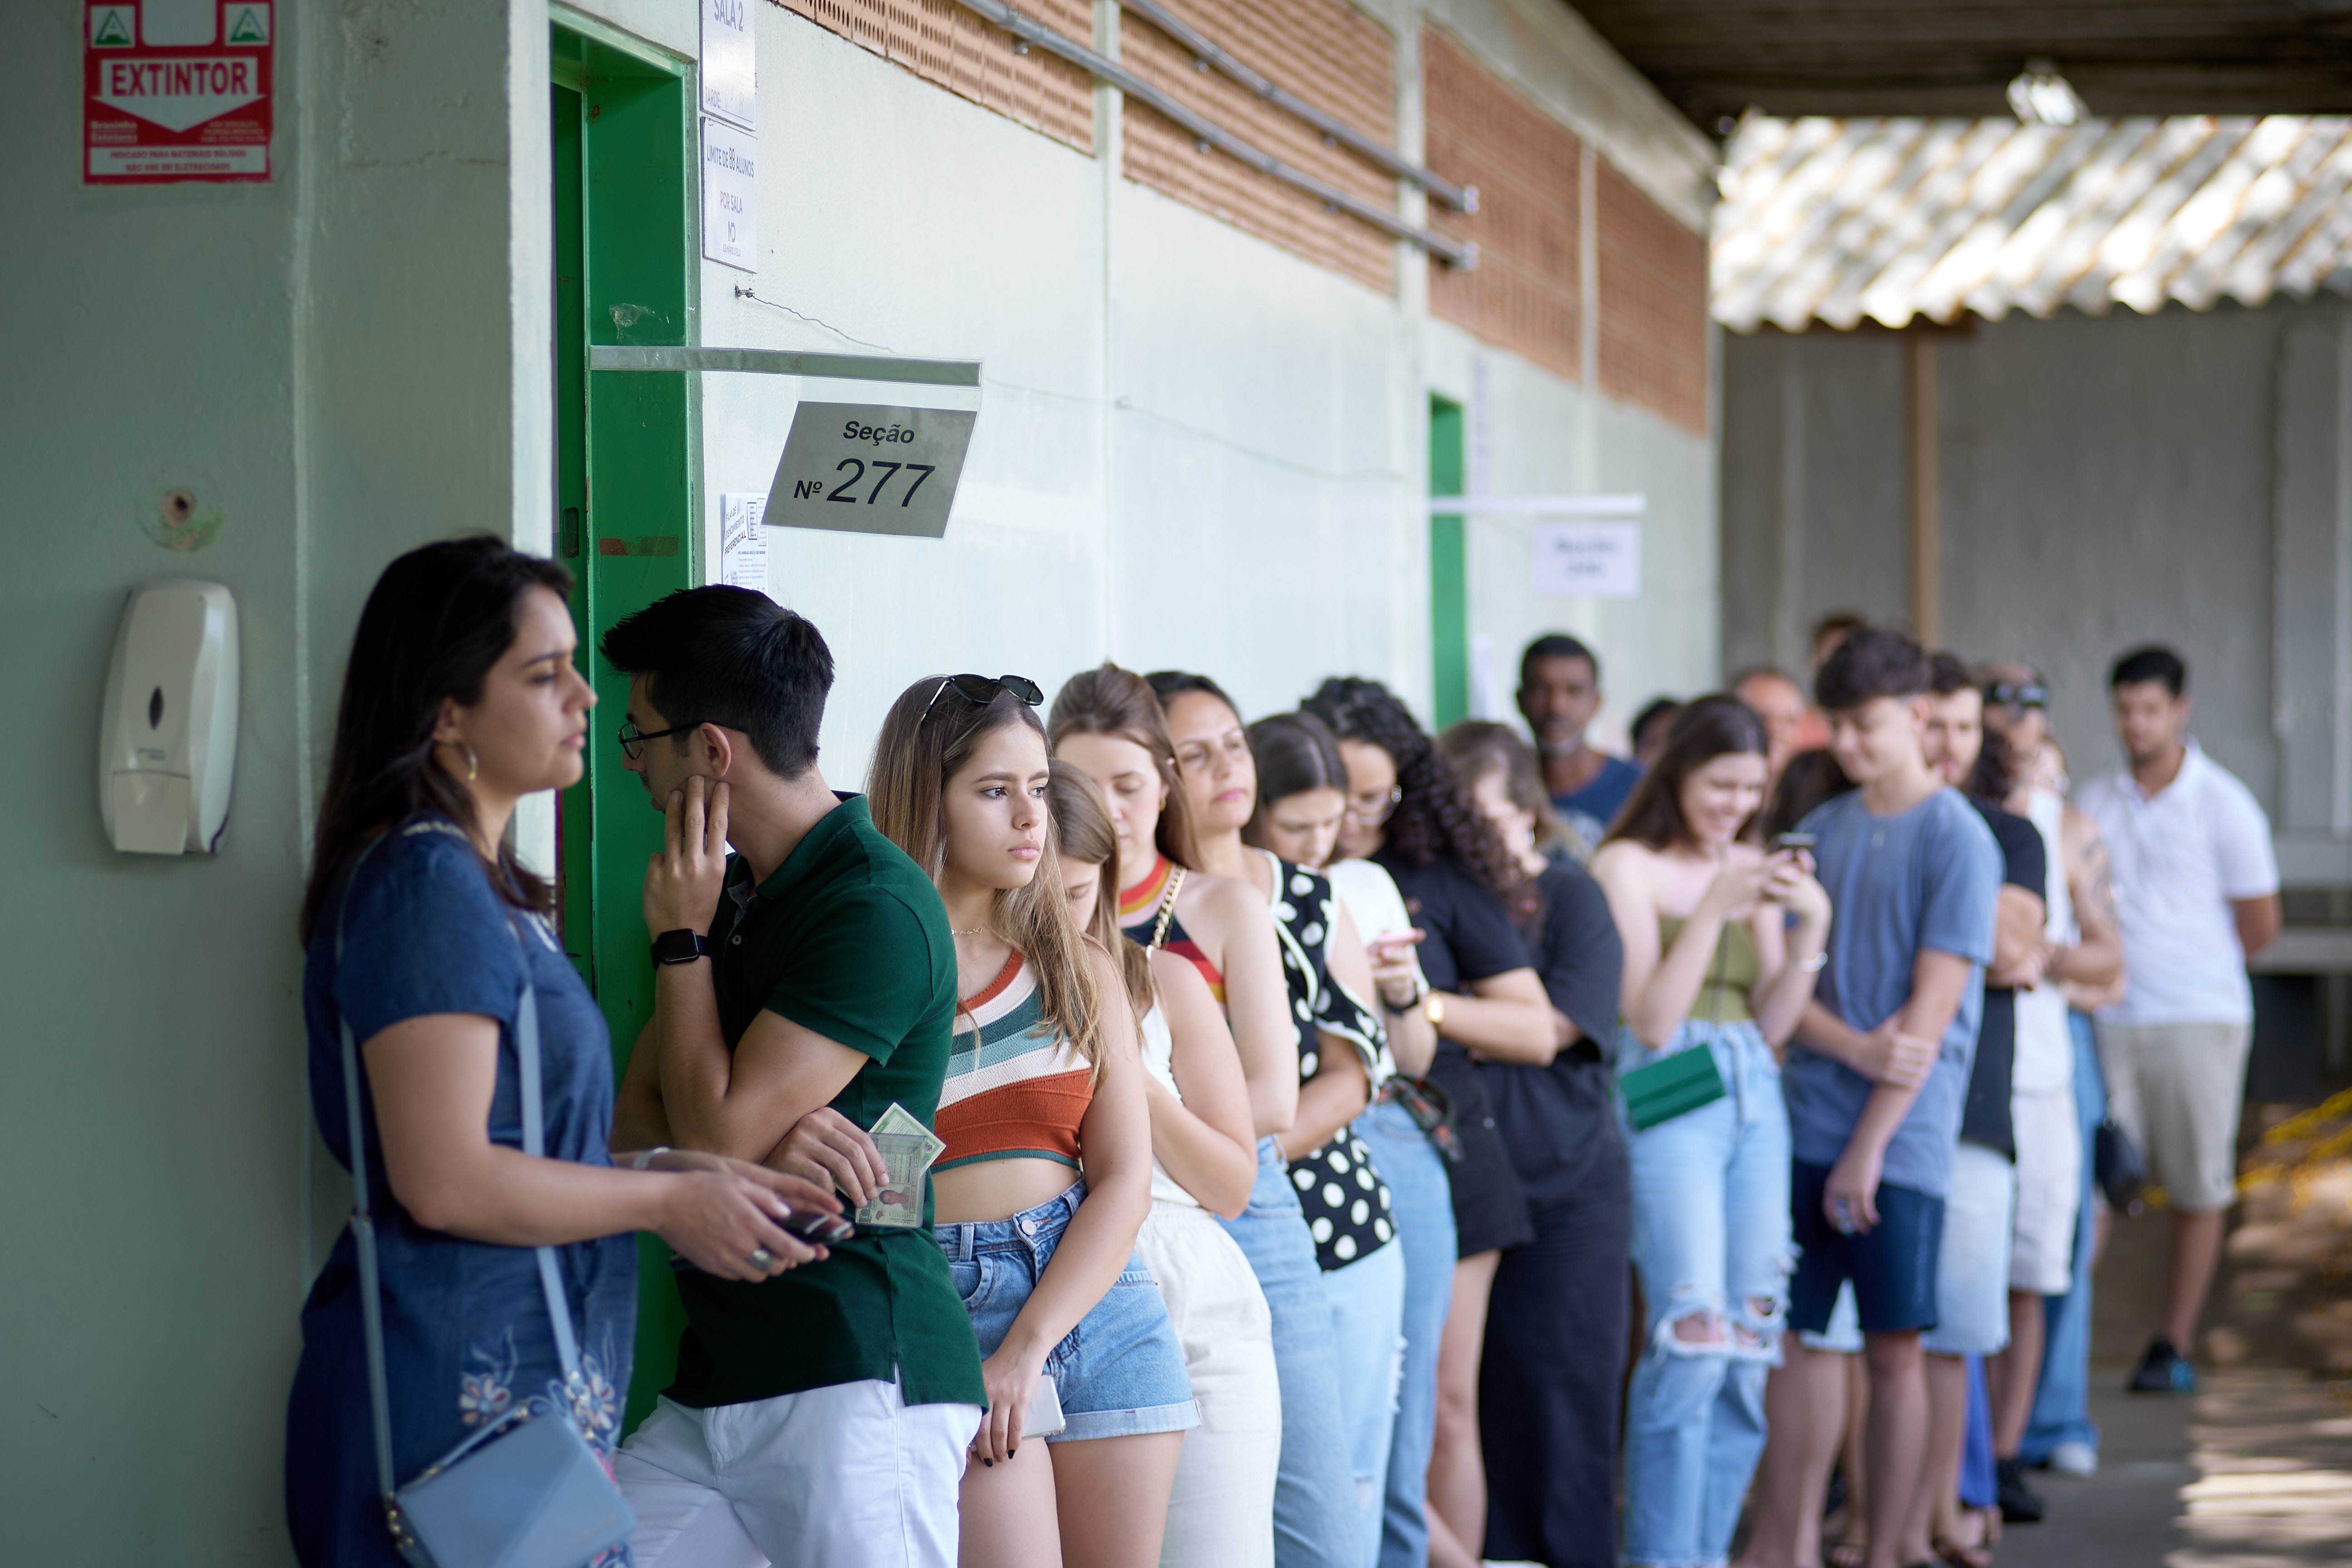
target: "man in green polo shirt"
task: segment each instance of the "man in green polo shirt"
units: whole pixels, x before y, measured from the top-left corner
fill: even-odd
[[[601,650],[632,681],[624,750],[667,819],[666,849],[648,866],[643,904],[657,964],[655,1011],[637,1041],[616,1099],[615,1147],[677,1146],[724,1152],[834,1181],[854,1205],[876,1197],[883,1166],[866,1131],[894,1101],[927,1125],[933,1121],[950,1048],[957,969],[945,912],[929,878],[873,827],[864,798],[835,795],[816,768],[816,740],[834,666],[822,637],[808,621],[750,590],[710,585],[671,595],[608,630]],[[958,1487],[984,1398],[975,1337],[932,1235],[927,1180],[921,1229],[861,1230],[821,1260],[753,1285],[682,1270],[678,1282],[688,1317],[676,1382],[616,1458],[616,1475],[638,1519],[634,1548],[639,1568],[689,1568],[743,1562],[749,1545],[776,1563],[949,1568],[958,1558]]]

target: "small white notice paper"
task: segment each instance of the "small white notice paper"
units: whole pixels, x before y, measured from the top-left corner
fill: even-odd
[[[1538,594],[1612,598],[1638,597],[1641,591],[1641,524],[1628,521],[1577,521],[1536,524],[1533,529],[1533,584]]]
[[[707,258],[747,271],[757,271],[757,226],[755,173],[757,140],[752,133],[705,115],[702,119],[702,250]]]
[[[767,594],[767,536],[761,525],[768,498],[759,492],[727,492],[720,495],[721,542],[720,583]]]
[[[747,129],[755,129],[755,58],[752,27],[752,7],[758,0],[701,0],[699,73],[703,111],[730,120]]]

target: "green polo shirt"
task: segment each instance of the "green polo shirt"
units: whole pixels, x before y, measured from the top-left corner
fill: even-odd
[[[830,1103],[835,1110],[869,1129],[894,1100],[929,1126],[934,1120],[949,1060],[958,983],[952,939],[937,889],[912,860],[875,829],[864,797],[845,795],[756,889],[741,857],[733,857],[709,941],[720,1025],[730,1051],[763,1008],[872,1058]],[[906,1402],[986,1404],[975,1337],[929,1224],[920,1230],[865,1231],[832,1247],[830,1258],[756,1284],[725,1279],[690,1269],[677,1277],[688,1317],[670,1398],[693,1408],[742,1403],[856,1381],[901,1379]]]

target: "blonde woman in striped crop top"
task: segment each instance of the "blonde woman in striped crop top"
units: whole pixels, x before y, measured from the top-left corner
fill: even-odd
[[[938,1239],[979,1342],[989,1406],[972,1443],[960,1498],[965,1562],[1156,1562],[1184,1432],[1200,1423],[1180,1343],[1135,1240],[1150,1202],[1151,1136],[1135,1014],[1118,961],[1073,923],[1047,817],[1048,763],[1035,684],[1016,677],[929,677],[908,688],[886,716],[868,783],[874,823],[933,878],[954,940],[960,999],[955,1040],[935,1126],[945,1144],[934,1172]],[[1024,1430],[1057,1406],[1065,1424],[1023,1444]],[[1045,1521],[1058,1526],[1058,1552],[1038,1538]]]

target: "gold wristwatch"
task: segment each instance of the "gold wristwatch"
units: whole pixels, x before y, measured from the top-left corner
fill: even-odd
[[[1442,1026],[1445,1010],[1442,994],[1433,989],[1424,999],[1423,1011],[1433,1029]]]

